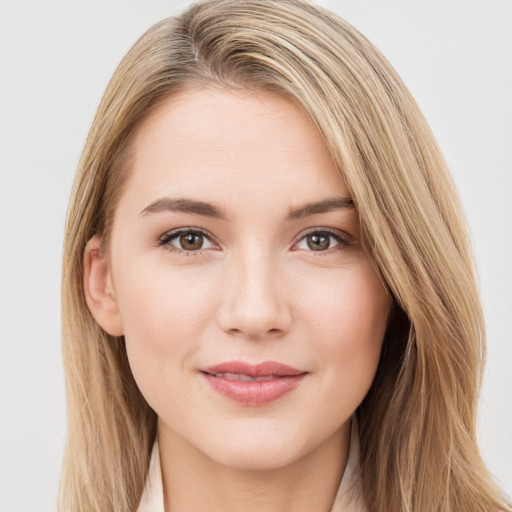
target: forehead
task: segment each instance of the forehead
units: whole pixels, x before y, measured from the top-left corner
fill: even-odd
[[[299,203],[325,196],[347,195],[346,188],[337,171],[327,146],[315,125],[303,108],[283,95],[268,92],[240,91],[213,88],[202,90],[185,92],[167,99],[143,121],[133,139],[131,169],[126,194],[131,195],[130,202],[144,204],[162,195],[196,197],[202,200],[252,202],[258,198],[271,195],[275,202]]]

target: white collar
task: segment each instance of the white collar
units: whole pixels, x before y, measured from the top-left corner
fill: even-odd
[[[362,503],[360,490],[358,486],[359,482],[358,467],[359,469],[359,438],[356,418],[352,418],[351,434],[350,438],[349,453],[345,469],[331,512],[363,512],[364,510]],[[154,441],[147,480],[137,512],[165,512],[164,507],[164,501],[158,442],[158,437]]]
[[[137,509],[137,512],[165,512],[164,507],[164,500],[159,451],[158,442],[158,436],[156,436],[153,446],[148,474],[145,486],[141,500]]]

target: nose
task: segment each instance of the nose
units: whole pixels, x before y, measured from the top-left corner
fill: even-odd
[[[289,300],[289,293],[284,282],[279,268],[268,254],[254,251],[250,254],[241,254],[227,270],[222,287],[222,302],[220,307],[219,322],[221,328],[231,335],[244,337],[252,340],[273,338],[282,336],[289,331],[292,323],[292,318]]]

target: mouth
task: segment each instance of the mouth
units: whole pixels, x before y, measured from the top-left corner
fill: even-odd
[[[271,375],[265,376],[253,377],[249,375],[233,373],[215,373],[203,372],[214,377],[226,379],[231,380],[236,380],[240,381],[251,382],[256,381],[256,382],[272,380],[278,378],[285,378],[281,375]]]
[[[240,361],[231,361],[200,370],[200,372],[215,391],[222,395],[243,405],[252,406],[263,406],[282,397],[297,388],[308,372],[297,369],[279,362],[268,361],[254,365]]]

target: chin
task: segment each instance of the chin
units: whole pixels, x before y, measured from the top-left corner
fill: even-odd
[[[238,446],[226,447],[222,453],[215,453],[211,454],[211,458],[218,464],[225,467],[245,471],[266,471],[279,469],[288,466],[300,458],[302,454],[292,451],[283,449],[281,444],[280,450],[276,447],[262,446]]]
[[[253,471],[272,470],[282,468],[298,460],[308,452],[308,441],[301,436],[294,436],[292,432],[278,432],[274,430],[248,429],[240,434],[227,435],[221,440],[212,439],[208,446],[202,448],[203,453],[207,454],[214,462],[225,467],[242,470]]]

